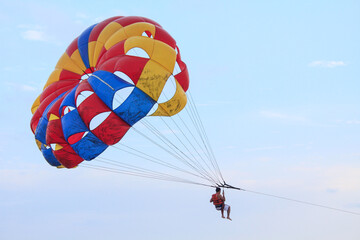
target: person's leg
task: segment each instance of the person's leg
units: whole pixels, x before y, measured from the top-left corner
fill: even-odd
[[[221,212],[222,218],[225,218],[224,213],[224,204],[222,204],[221,208]]]
[[[231,208],[232,207],[228,206],[227,215],[227,219],[232,220],[230,217],[230,212]]]

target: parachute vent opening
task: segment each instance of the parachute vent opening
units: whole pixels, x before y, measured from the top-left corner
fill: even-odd
[[[81,139],[85,137],[86,137],[89,132],[87,131],[82,135]]]
[[[94,93],[95,92],[89,91],[83,91],[77,96],[76,103],[76,107],[79,107],[81,103]]]
[[[154,112],[155,114],[155,112],[158,108],[158,103],[155,103],[148,113],[147,112],[147,116],[149,116],[153,114]]]
[[[91,131],[98,127],[101,123],[103,123],[106,119],[111,113],[112,112],[105,112],[101,113],[97,115],[90,121],[89,128]]]
[[[142,36],[146,37],[153,38],[152,34],[148,31],[144,31],[142,34]]]
[[[169,100],[175,95],[176,89],[176,82],[175,78],[171,75],[166,82],[164,87],[159,98],[157,102],[159,103],[163,103],[168,101]]]
[[[134,83],[132,79],[127,75],[124,73],[120,71],[115,71],[113,74],[117,76],[123,80],[133,85],[134,85]]]
[[[63,116],[70,112],[74,110],[75,108],[71,106],[67,106],[63,108]]]
[[[114,110],[118,108],[121,104],[125,102],[125,100],[129,97],[132,92],[134,88],[133,86],[129,87],[126,87],[119,90],[115,93],[112,104],[112,109]]]
[[[85,73],[85,74],[81,76],[81,78],[80,82],[84,80],[86,80],[93,74],[91,73]]]
[[[49,145],[52,147],[50,148],[54,151],[57,151],[63,148],[60,144],[53,143]]]
[[[139,57],[143,58],[150,59],[150,58],[146,51],[140,48],[136,47],[135,48],[131,48],[126,54],[126,55],[131,56]]]
[[[181,71],[181,69],[177,61],[176,60],[173,72],[173,76],[174,76],[180,73]]]
[[[76,133],[70,136],[67,140],[68,143],[71,144],[71,145],[76,143],[85,137],[89,132],[87,130],[86,132],[82,132]]]

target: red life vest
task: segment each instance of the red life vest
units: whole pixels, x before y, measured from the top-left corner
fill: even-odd
[[[223,204],[224,202],[222,199],[218,198],[216,194],[214,194],[213,193],[212,198],[213,203],[215,206]]]

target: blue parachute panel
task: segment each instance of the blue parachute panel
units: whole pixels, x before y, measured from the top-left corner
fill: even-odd
[[[41,144],[41,151],[43,155],[46,160],[51,166],[55,166],[56,167],[61,166],[61,163],[57,160],[53,154],[52,150],[48,146],[48,148],[43,144]]]
[[[151,109],[156,102],[146,94],[138,88],[136,86],[134,89],[127,99],[117,108],[114,111],[116,114],[131,126],[133,125],[147,115],[147,114]]]
[[[46,133],[48,122],[47,115],[49,110],[57,100],[61,98],[65,93],[65,92],[61,94],[48,105],[44,111],[41,118],[40,118],[39,122],[35,131],[35,139],[36,139],[41,142],[41,143],[46,144]]]
[[[91,76],[87,80],[99,98],[111,109],[113,109],[113,99],[116,92],[117,91],[121,89],[126,87],[133,86],[112,73],[105,71],[100,70],[98,71],[97,71]]]
[[[75,93],[78,86],[78,85],[72,89],[70,93],[68,93],[66,97],[63,100],[60,106],[59,111],[59,115],[62,116],[63,116],[62,112],[61,112],[65,106],[70,106],[74,108],[76,107],[75,104]]]
[[[121,99],[121,96],[117,96],[124,102],[119,106],[113,110],[118,116],[131,126],[141,119],[146,116],[156,102],[146,94],[138,88],[131,84],[130,84],[112,73],[105,71],[97,71],[87,80],[99,98],[111,109],[113,109],[113,102],[116,92],[121,89],[128,87],[133,87],[133,90],[130,95],[123,97],[127,99]]]
[[[64,136],[66,140],[78,155],[82,158],[86,160],[90,160],[96,157],[104,151],[108,146],[99,139],[93,134],[89,130],[81,118],[75,106],[75,93],[76,89],[74,89],[65,97],[59,109],[63,109],[67,107],[71,107],[71,110],[67,111],[67,113],[61,117],[61,120]]]
[[[73,144],[71,144],[71,146],[77,154],[85,160],[91,160],[95,158],[103,152],[108,146],[100,140],[93,134],[91,132],[87,132],[86,136],[84,137],[79,141]]]
[[[75,109],[64,115],[61,119],[62,126],[65,139],[68,140],[69,137],[77,133],[90,131],[82,120],[77,110]]]
[[[86,68],[90,68],[89,60],[88,47],[88,42],[90,34],[92,30],[97,24],[95,24],[86,29],[79,37],[78,40],[78,47],[80,55],[86,67]]]
[[[37,126],[35,133],[35,139],[36,139],[41,142],[41,143],[46,144],[46,133],[48,122],[47,118],[43,117],[41,117]]]

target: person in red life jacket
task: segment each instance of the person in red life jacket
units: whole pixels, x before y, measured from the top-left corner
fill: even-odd
[[[225,196],[224,191],[223,189],[223,194],[221,194],[221,190],[218,186],[216,189],[216,193],[211,196],[210,202],[212,202],[214,204],[216,209],[220,211],[221,209],[222,218],[225,218],[224,213],[225,210],[227,213],[227,219],[232,220],[230,217],[230,209],[231,209],[229,205],[225,204]]]

